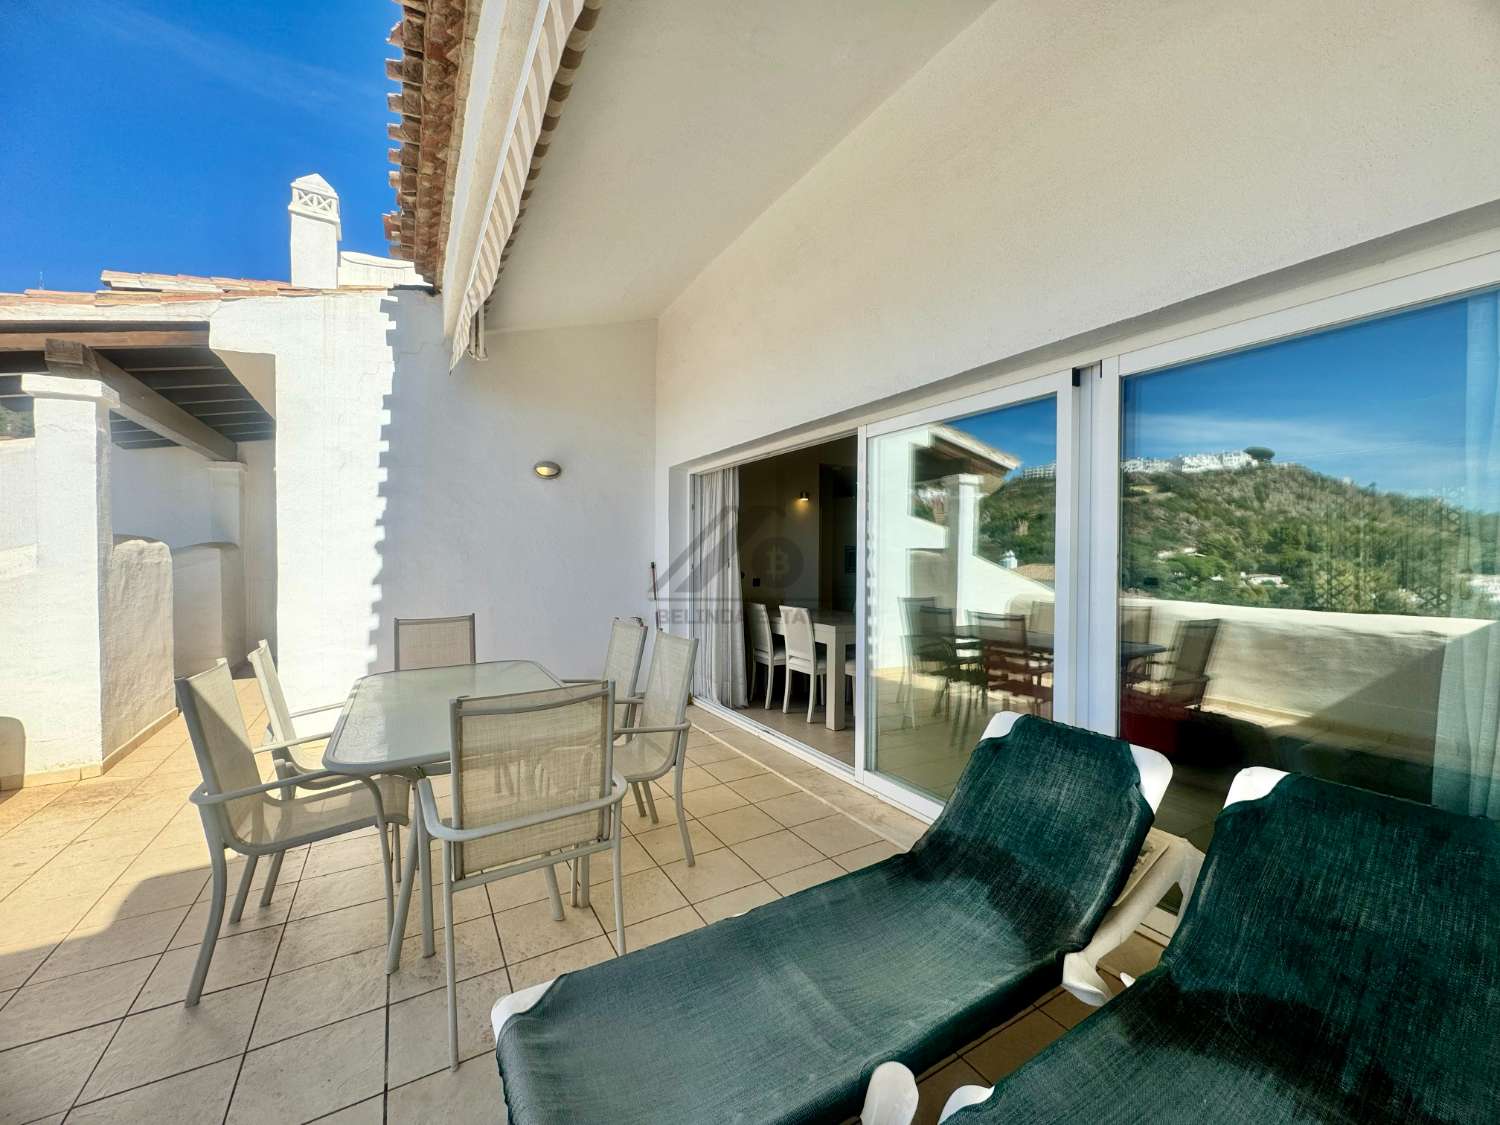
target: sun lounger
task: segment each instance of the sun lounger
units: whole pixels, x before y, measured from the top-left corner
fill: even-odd
[[[992,1090],[968,1086],[954,1093],[943,1113],[951,1125],[1027,1125],[1083,1121],[1099,1124],[1398,1122],[1437,1125],[1500,1121],[1500,823],[1265,768],[1241,771],[1220,816],[1194,899],[1158,967]],[[872,1100],[893,1122],[914,1098],[910,1075],[882,1067]]]
[[[493,1015],[505,1101],[514,1125],[841,1121],[858,1112],[867,1080],[878,1063],[889,1058],[923,1069],[1059,985],[1064,955],[1082,950],[1126,882],[1171,771],[1160,755],[1091,733],[1038,719],[999,715],[977,748],[946,810],[909,852],[658,945],[556,979],[501,1000]]]

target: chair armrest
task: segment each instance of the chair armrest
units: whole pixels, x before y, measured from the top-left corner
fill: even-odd
[[[673,725],[616,728],[614,732],[617,735],[630,735],[656,733],[682,732],[689,729],[691,725],[687,720],[682,723]]]
[[[628,788],[620,773],[614,771],[610,793],[601,798],[560,809],[547,811],[496,824],[470,828],[454,828],[441,818],[428,778],[424,777],[417,782],[417,790],[426,829],[433,837],[450,842],[461,843],[487,838],[504,832],[523,829],[585,813],[601,810],[622,801]]]
[[[872,1073],[859,1117],[859,1125],[909,1125],[914,1120],[919,1100],[916,1080],[911,1070],[899,1062],[887,1061],[877,1066]]]
[[[1097,970],[1098,961],[1124,943],[1175,883],[1182,888],[1185,907],[1203,860],[1203,854],[1185,839],[1158,832],[1158,838],[1165,837],[1165,844],[1147,868],[1112,905],[1089,943],[1083,950],[1069,954],[1064,958],[1062,987],[1079,1000],[1093,1007],[1100,1007],[1110,999],[1109,988]]]
[[[305,780],[319,780],[330,777],[342,777],[351,785],[363,784],[365,779],[336,774],[332,771],[322,770],[303,774],[290,779],[279,778],[256,785],[220,793],[208,793],[204,785],[200,785],[190,795],[189,800],[197,806],[214,806],[245,797],[280,790],[302,787]]]
[[[285,751],[292,747],[318,741],[324,741],[330,736],[326,733],[303,736],[279,742],[270,743],[254,748],[253,753],[258,754]]]
[[[341,711],[344,706],[344,701],[313,707],[291,712],[291,717],[296,718],[329,711]]]

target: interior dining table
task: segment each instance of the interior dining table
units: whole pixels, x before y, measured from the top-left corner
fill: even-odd
[[[844,697],[845,659],[846,646],[855,644],[855,616],[852,612],[817,609],[810,609],[815,643],[825,647],[827,662],[827,697],[825,705],[825,723],[829,730],[842,730],[847,723]],[[770,614],[772,633],[785,637],[785,630],[778,611]]]
[[[352,688],[324,750],[323,768],[352,776],[368,777],[380,774],[399,774],[412,778],[449,773],[452,741],[451,708],[455,698],[506,695],[559,687],[562,682],[542,665],[524,659],[374,673],[359,679]],[[387,973],[397,971],[415,877],[420,874],[423,957],[434,955],[431,850],[421,816],[413,798],[410,825],[392,931],[389,935]]]

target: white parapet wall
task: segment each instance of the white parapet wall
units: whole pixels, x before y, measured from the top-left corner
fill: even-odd
[[[171,625],[174,641],[174,671],[177,676],[193,675],[210,667],[220,659],[227,660],[232,667],[242,664],[249,649],[246,636],[243,567],[239,547],[230,543],[202,543],[171,551],[172,600]]]
[[[107,756],[117,754],[154,729],[174,708],[173,568],[171,554],[165,544],[151,540],[129,538],[117,540],[111,553],[106,587],[102,637],[102,687],[103,741]]]

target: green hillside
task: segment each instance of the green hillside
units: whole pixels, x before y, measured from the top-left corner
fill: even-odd
[[[1433,616],[1500,617],[1500,607],[1469,589],[1469,576],[1500,574],[1500,514],[1470,512],[1438,497],[1412,497],[1348,483],[1299,466],[1268,464],[1243,469],[1192,473],[1127,474],[1122,487],[1123,588],[1156,597],[1242,605]],[[996,562],[1010,549],[1021,564],[1053,561],[1055,483],[1049,480],[1010,481],[983,502],[979,534],[982,554]]]

